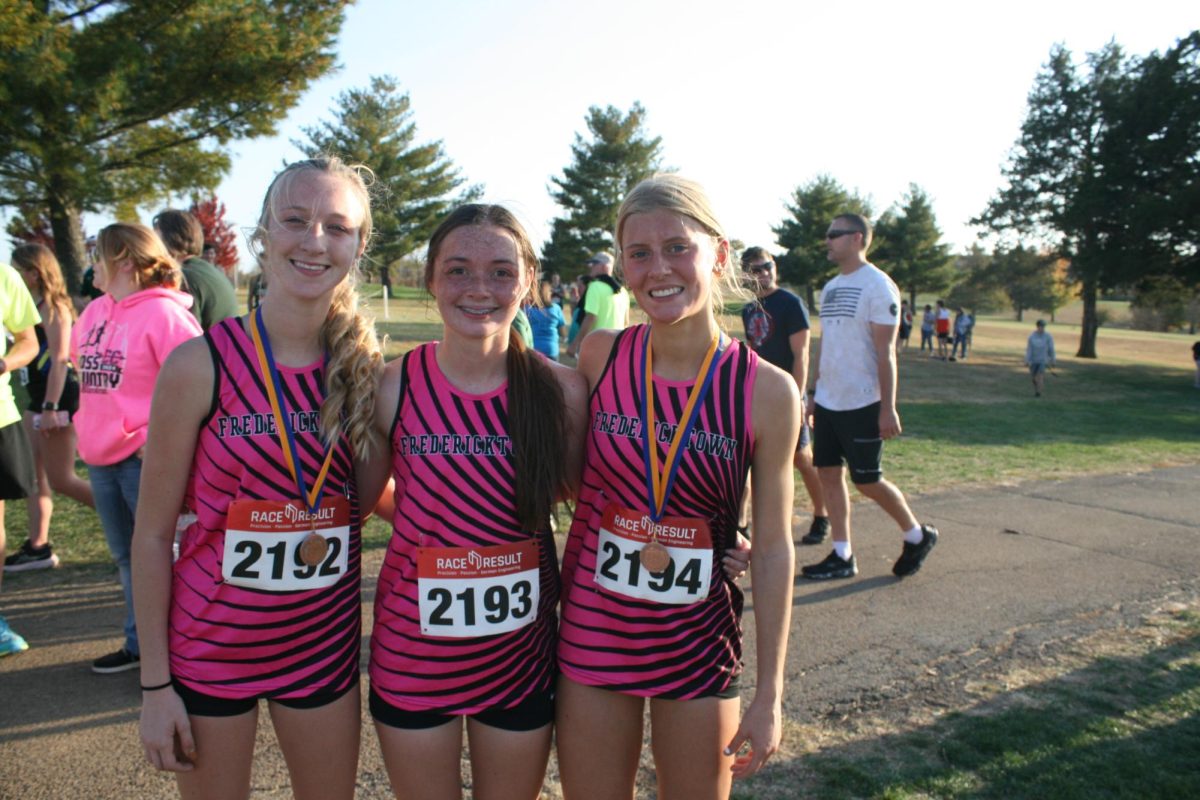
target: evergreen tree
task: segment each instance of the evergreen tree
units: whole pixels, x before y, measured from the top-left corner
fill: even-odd
[[[1200,33],[1192,33],[1165,54],[1139,60],[1126,58],[1115,42],[1088,56],[1082,71],[1063,47],[1056,45],[1029,95],[1027,116],[1004,172],[1007,182],[975,222],[1003,235],[1011,231],[1036,238],[1070,262],[1071,276],[1080,282],[1084,309],[1077,357],[1096,358],[1098,292],[1164,274],[1181,274],[1200,281],[1200,163]]]
[[[80,213],[136,204],[173,193],[213,188],[230,165],[227,145],[231,140],[271,134],[310,83],[334,66],[336,40],[348,0],[294,0],[285,4],[263,0],[196,0],[181,4],[145,0],[0,2],[2,57],[0,70],[0,205],[36,209],[50,218],[57,253],[71,291],[77,291],[84,260]]]
[[[956,277],[949,246],[943,243],[929,197],[918,185],[912,183],[899,211],[890,211],[883,216],[876,225],[875,231],[878,241],[875,248],[875,259],[901,289],[909,292],[910,305],[915,307],[918,292],[942,293],[949,289]]]
[[[772,228],[778,245],[787,252],[778,262],[780,281],[804,289],[810,310],[815,311],[815,292],[837,272],[837,266],[828,261],[825,234],[834,218],[840,213],[857,213],[869,218],[872,212],[869,202],[846,190],[830,175],[820,175],[809,183],[795,188],[790,203],[785,206],[789,215]]]
[[[408,93],[401,92],[395,77],[372,77],[370,87],[345,91],[337,97],[332,120],[302,130],[309,141],[292,143],[310,157],[323,153],[337,154],[349,162],[366,164],[374,173],[374,199],[372,210],[374,230],[371,257],[382,269],[424,246],[440,221],[454,206],[477,198],[481,193],[480,187],[473,186],[457,196],[451,195],[465,182],[444,151],[441,141],[417,143],[417,130]]]
[[[598,106],[590,106],[586,119],[589,139],[577,133],[572,149],[572,163],[564,169],[561,177],[551,177],[550,195],[565,212],[551,222],[551,238],[543,245],[542,260],[546,272],[558,272],[565,280],[580,273],[588,256],[600,250],[615,250],[613,236],[618,209],[624,197],[637,183],[659,171],[661,158],[661,137],[650,137],[644,127],[646,112],[640,103],[635,103],[626,114],[611,105],[603,109]]]

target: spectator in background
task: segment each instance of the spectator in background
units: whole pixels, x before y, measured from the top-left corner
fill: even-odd
[[[956,361],[956,353],[960,359],[965,360],[967,354],[968,336],[971,324],[971,318],[962,307],[958,307],[953,322],[953,343],[950,356],[950,361]]]
[[[94,661],[92,671],[104,675],[138,668],[140,653],[133,609],[131,558],[133,532],[152,395],[160,368],[177,345],[202,333],[199,323],[189,310],[193,298],[180,289],[180,269],[153,231],[141,225],[118,223],[101,230],[98,240],[97,284],[107,293],[88,305],[72,332],[71,356],[79,368],[81,389],[80,408],[75,420],[79,434],[79,454],[88,466],[97,511],[111,553],[116,562],[125,596],[124,643],[120,649]]]
[[[1039,319],[1036,323],[1036,330],[1028,337],[1025,358],[1025,363],[1029,368],[1032,381],[1035,391],[1035,397],[1040,397],[1044,389],[1044,376],[1047,368],[1052,368],[1056,362],[1053,336],[1045,332],[1045,320]]]
[[[924,306],[921,329],[921,334],[920,351],[923,352],[928,348],[932,357],[934,351],[933,336],[935,328],[935,315],[930,304]]]
[[[592,279],[590,275],[582,275],[577,277],[572,287],[572,299],[573,303],[572,320],[567,334],[568,354],[574,353],[573,347],[578,339],[579,331],[585,316],[585,306],[587,291]]]
[[[214,243],[205,241],[202,249],[201,256],[202,260],[206,261],[211,264],[217,265],[218,252],[217,247]]]
[[[252,312],[260,305],[267,292],[267,279],[265,274],[260,270],[249,278],[247,296],[248,310]]]
[[[549,274],[548,278],[550,283],[552,301],[562,309],[566,298],[566,287],[562,284],[561,279],[558,273],[554,272]]]
[[[170,254],[181,265],[186,290],[195,299],[191,310],[205,331],[217,322],[237,315],[237,302],[233,287],[227,276],[213,264],[199,257],[204,246],[203,231],[197,218],[188,212],[168,209],[159,213],[152,222],[155,230]]]
[[[1200,389],[1200,341],[1196,341],[1192,346],[1192,354],[1196,367],[1196,373],[1194,387]]]
[[[946,361],[949,356],[949,346],[951,334],[951,315],[943,300],[939,299],[937,303],[937,308],[935,314],[935,327],[938,343],[937,356]]]
[[[60,562],[49,541],[49,528],[54,507],[53,492],[60,492],[89,507],[95,507],[90,484],[74,474],[77,438],[72,419],[79,407],[79,380],[69,358],[70,336],[75,317],[73,304],[68,296],[57,259],[49,248],[36,244],[27,244],[13,250],[13,263],[19,270],[43,320],[35,328],[39,351],[29,368],[27,389],[30,403],[23,417],[32,446],[38,487],[28,500],[29,536],[17,551],[4,560],[4,571],[15,572],[56,567]]]
[[[0,360],[0,556],[4,555],[5,541],[4,512],[5,501],[27,497],[35,491],[36,483],[33,452],[11,390],[10,373],[29,364],[37,354],[38,344],[34,326],[41,320],[34,302],[16,269],[0,262],[0,345],[5,351]],[[9,627],[4,617],[0,615],[0,657],[28,650],[27,642]],[[9,347],[9,335],[13,341]]]
[[[799,472],[813,504],[813,519],[809,530],[801,539],[801,544],[819,544],[829,536],[830,525],[819,476],[812,462],[811,433],[807,420],[810,327],[808,311],[800,297],[777,284],[777,266],[772,256],[762,247],[750,247],[742,254],[741,261],[742,269],[753,281],[756,301],[745,305],[741,311],[746,340],[758,355],[791,375],[796,383],[801,400],[801,426],[794,457],[794,465]],[[743,495],[741,517],[747,520],[751,499],[751,490]]]
[[[532,302],[526,305],[524,310],[532,330],[533,348],[552,360],[558,360],[561,339],[565,331],[566,325],[561,306],[553,299],[553,285],[551,280],[543,279],[539,285],[540,304]]]
[[[911,309],[907,300],[902,300],[901,309],[899,335],[897,346],[897,353],[908,348],[913,324],[913,314]]]
[[[571,346],[573,355],[577,355],[581,343],[592,330],[613,329],[621,330],[629,325],[630,295],[618,279],[613,276],[614,260],[612,255],[606,252],[601,252],[592,256],[586,263],[589,268],[592,281],[589,287],[584,304],[585,315],[582,321],[578,335]]]

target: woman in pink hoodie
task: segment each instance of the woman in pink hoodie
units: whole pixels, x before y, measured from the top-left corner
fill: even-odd
[[[118,223],[104,228],[98,236],[99,263],[95,272],[96,286],[107,292],[87,306],[71,333],[71,355],[78,368],[81,392],[80,407],[75,417],[80,456],[88,466],[95,502],[110,550],[118,566],[126,603],[125,642],[119,650],[95,660],[92,671],[105,674],[137,668],[140,657],[133,610],[130,562],[134,518],[153,389],[161,366],[175,346],[202,333],[200,326],[189,310],[193,298],[180,289],[182,272],[153,231],[142,225]]]

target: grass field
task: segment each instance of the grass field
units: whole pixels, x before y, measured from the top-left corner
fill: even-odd
[[[883,722],[864,734],[821,740],[811,731],[789,730],[787,741],[823,743],[797,760],[806,796],[817,798],[987,798],[1200,797],[1200,748],[1200,617],[1192,610],[1159,623],[1153,632],[1080,643],[1074,656],[1033,675],[995,675],[995,692],[982,686],[978,704],[931,719]],[[1099,334],[1100,360],[1075,359],[1079,328],[1066,322],[1049,326],[1058,346],[1059,365],[1042,398],[1034,398],[1022,357],[1035,314],[1020,322],[1001,317],[981,317],[975,330],[975,348],[966,360],[953,363],[930,359],[913,347],[900,355],[900,409],[905,435],[887,445],[885,473],[909,494],[1085,474],[1125,472],[1163,466],[1200,463],[1200,391],[1194,389],[1189,337],[1104,327]],[[73,502],[59,497],[51,536],[67,572],[112,570],[96,516]],[[380,297],[369,301],[392,358],[419,343],[439,338],[441,327],[431,301],[408,289],[384,307]],[[777,779],[740,785],[735,796],[745,800],[794,798],[797,783]],[[5,518],[11,548],[23,540],[27,524],[23,502],[8,502]],[[364,534],[366,548],[384,547],[391,528],[373,519]],[[796,512],[806,526],[807,498],[800,487]],[[726,328],[740,335],[740,320],[729,315]],[[9,581],[39,580],[35,573],[10,577]],[[1137,787],[1123,793],[1108,791],[1113,786]]]

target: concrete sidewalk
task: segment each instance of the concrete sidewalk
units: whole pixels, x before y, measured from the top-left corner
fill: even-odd
[[[919,518],[940,528],[942,539],[919,574],[900,582],[889,571],[902,546],[894,524],[870,503],[854,504],[855,549],[861,572],[856,579],[823,583],[797,580],[785,712],[801,723],[892,692],[911,691],[932,674],[978,658],[1035,653],[1043,643],[1082,636],[1098,628],[1132,622],[1165,600],[1194,600],[1200,592],[1200,465],[1141,473],[1084,478],[909,498]],[[122,606],[119,588],[109,574],[68,568],[6,577],[0,610],[30,642],[30,651],[0,660],[0,795],[25,800],[69,798],[176,798],[173,779],[146,766],[136,732],[140,699],[136,671],[113,676],[91,675],[89,662],[119,641]],[[257,798],[289,798],[286,771],[267,724],[261,724],[252,795]],[[365,711],[358,797],[391,797],[369,718]],[[364,630],[370,630],[370,605],[382,552],[374,551],[365,558]],[[746,614],[747,691],[753,686],[753,615]],[[797,547],[798,566],[824,558],[826,546]]]

